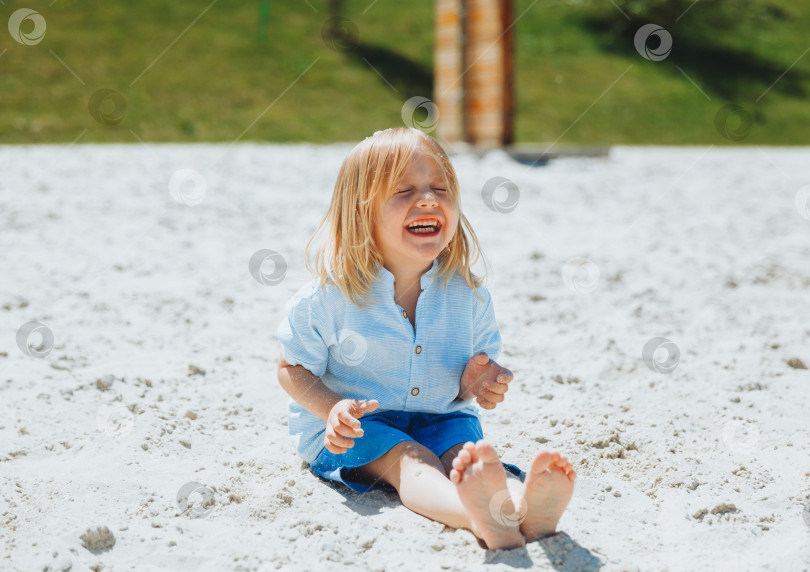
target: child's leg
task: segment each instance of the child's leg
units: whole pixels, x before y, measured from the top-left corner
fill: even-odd
[[[378,459],[359,468],[360,473],[374,480],[384,480],[396,489],[404,506],[417,513],[454,528],[466,528],[485,541],[489,549],[512,548],[524,545],[523,535],[518,530],[495,524],[486,530],[477,530],[460,499],[457,488],[448,478],[441,461],[429,449],[414,441],[402,441]]]

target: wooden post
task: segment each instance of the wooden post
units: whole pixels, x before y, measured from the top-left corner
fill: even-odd
[[[502,48],[503,76],[502,80],[503,90],[502,100],[503,106],[503,119],[502,145],[511,146],[514,142],[514,60],[515,56],[514,43],[515,22],[514,13],[514,0],[501,0],[501,26],[503,35],[501,39]]]
[[[479,147],[487,148],[511,145],[514,139],[513,58],[513,0],[436,0],[435,102],[439,109],[438,135],[451,142],[463,141]]]

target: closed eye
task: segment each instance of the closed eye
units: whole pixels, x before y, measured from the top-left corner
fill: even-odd
[[[439,187],[433,187],[432,190],[444,192],[446,192],[446,189]],[[400,191],[399,190],[397,194],[399,194],[411,191],[414,188],[408,188],[410,189],[405,189]]]

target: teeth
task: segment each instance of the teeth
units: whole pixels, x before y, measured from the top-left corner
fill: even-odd
[[[422,227],[429,227],[438,228],[438,221],[433,221],[426,220],[424,221],[418,221],[408,226],[409,229],[412,229]]]

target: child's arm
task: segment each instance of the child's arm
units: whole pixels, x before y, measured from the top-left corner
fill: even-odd
[[[329,389],[322,380],[301,365],[292,365],[283,360],[283,355],[279,357],[278,378],[283,388],[294,400],[308,411],[326,421],[324,440],[325,448],[335,454],[346,453],[348,447],[354,447],[353,438],[362,437],[363,432],[358,418],[368,412],[376,410],[379,404],[377,400],[346,399]]]
[[[278,379],[281,386],[294,400],[308,411],[326,421],[332,408],[338,402],[345,398],[329,389],[320,378],[314,375],[301,365],[290,365],[280,356],[278,366]]]

